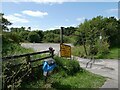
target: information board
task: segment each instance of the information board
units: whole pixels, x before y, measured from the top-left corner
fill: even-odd
[[[61,57],[71,57],[71,46],[63,44],[60,44],[60,53]]]

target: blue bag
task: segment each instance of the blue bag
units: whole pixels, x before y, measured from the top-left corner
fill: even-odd
[[[44,61],[43,66],[43,71],[46,72],[52,71],[56,66],[55,61],[52,59],[48,59]]]

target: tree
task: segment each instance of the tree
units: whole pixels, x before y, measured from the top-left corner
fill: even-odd
[[[40,42],[40,37],[37,33],[33,31],[34,32],[30,32],[28,35],[28,41],[33,42],[31,43],[36,42],[36,43]]]
[[[31,29],[31,27],[28,27],[29,32]]]
[[[11,29],[10,27],[10,32],[12,33],[16,33],[19,37],[21,42],[26,41],[29,33],[31,31],[25,30],[25,27],[16,28],[12,27]]]
[[[77,28],[73,27],[70,26],[70,27],[65,28],[63,32],[64,35],[68,36],[73,35]]]
[[[35,31],[39,36],[40,37],[40,41],[42,41],[44,36],[43,31],[39,30],[38,30],[36,31]]]
[[[9,30],[7,26],[11,25],[12,23],[8,21],[8,20],[3,17],[5,15],[2,13],[0,13],[0,27],[3,27],[1,28],[2,30],[1,31]]]
[[[49,42],[54,43],[52,42],[56,43],[59,43],[60,41],[59,35],[57,34],[52,33],[54,32],[50,32],[46,34],[45,34],[43,38],[44,43],[45,42]]]
[[[44,35],[44,41],[47,42],[54,42],[54,38],[56,37],[54,33],[50,32]]]
[[[106,46],[108,47],[104,48],[103,52],[102,50],[103,53],[105,49],[106,50],[108,50],[109,45],[107,45],[108,37],[106,35],[104,29],[105,31],[105,28],[104,23],[105,25],[104,18],[102,16],[98,16],[94,18],[91,20],[85,20],[85,22],[79,25],[78,29],[75,33],[77,34],[76,40],[76,44],[80,44],[84,46],[85,51],[86,55],[91,55],[89,56],[94,55],[95,55],[100,51],[98,50],[102,49],[100,42],[100,38],[99,40],[100,34],[102,37],[102,41],[101,39],[102,44],[106,44]],[[86,46],[90,48],[86,49]],[[104,43],[105,42],[107,43]]]
[[[11,32],[15,32],[19,34],[20,32],[24,32],[25,31],[25,27],[16,28],[12,27],[10,29]]]
[[[19,35],[23,42],[26,41],[28,41],[28,36],[30,32],[30,31],[25,30],[25,31],[20,32]]]
[[[0,27],[1,25],[2,29],[1,31],[3,31],[2,34],[2,53],[3,55],[7,55],[9,51],[12,51],[14,49],[12,48],[16,49],[15,48],[13,45],[13,44],[18,45],[19,45],[20,39],[19,35],[17,33],[9,31],[8,33],[7,29],[8,31],[8,27],[6,26],[13,24],[9,22],[11,21],[9,21],[2,16],[5,14],[0,14],[2,15],[1,20],[2,18],[2,22],[0,22]]]
[[[120,43],[119,43],[118,39],[120,34],[119,29],[120,29],[119,24],[120,26],[119,20],[118,20],[114,17],[108,17],[110,18],[105,18],[104,21],[104,28],[106,36],[108,36],[108,40],[110,44],[110,47],[119,46]]]

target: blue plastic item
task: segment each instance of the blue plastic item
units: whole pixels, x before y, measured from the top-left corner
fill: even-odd
[[[46,72],[52,71],[56,66],[56,64],[55,63],[51,65],[49,65],[47,61],[44,61],[43,66],[43,71]]]

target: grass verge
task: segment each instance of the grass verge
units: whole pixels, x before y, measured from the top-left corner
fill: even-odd
[[[64,76],[64,73],[66,72],[62,71],[58,73],[52,74],[52,75],[48,77],[47,83],[45,83],[43,79],[41,78],[43,77],[39,77],[39,79],[31,82],[25,83],[24,84],[22,87],[23,88],[50,88],[54,89],[67,88],[98,88],[102,86],[106,80],[104,77],[91,73],[85,70],[83,71],[85,72],[79,72],[77,73],[73,76]]]
[[[102,55],[101,58],[106,59],[118,59],[119,58],[119,54],[118,53],[120,49],[120,48],[111,48],[109,53],[107,54]]]
[[[120,48],[110,48],[110,50],[108,54],[106,54],[96,55],[95,58],[100,59],[116,59],[120,58],[118,54],[118,53],[120,50]],[[86,58],[86,57],[83,46],[74,46],[76,47],[72,47],[72,55],[81,57]]]

